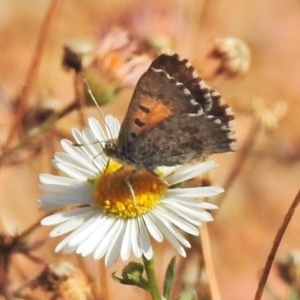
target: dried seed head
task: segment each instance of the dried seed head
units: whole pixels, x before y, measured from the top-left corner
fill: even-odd
[[[293,251],[285,257],[281,259],[277,262],[277,268],[279,272],[280,277],[284,280],[283,281],[289,285],[294,287],[299,293],[300,289],[300,252],[298,251]]]
[[[55,296],[61,299],[70,299],[74,300],[81,299],[92,299],[91,294],[91,288],[88,282],[87,277],[82,271],[71,264],[65,261],[60,261],[49,264],[33,283],[33,287],[39,287],[48,292],[53,292]]]
[[[282,120],[286,115],[288,107],[287,108],[287,103],[283,101],[277,101],[272,108],[267,108],[263,100],[259,98],[256,98],[252,103],[252,110],[254,114],[260,121],[263,127],[267,130],[273,130],[277,128]]]
[[[63,65],[66,69],[72,69],[76,71],[77,72],[81,71],[82,69],[89,65],[89,63],[92,61],[94,49],[94,45],[84,40],[72,40],[67,42],[66,42],[64,46]]]
[[[216,75],[224,74],[228,76],[233,77],[246,74],[248,72],[250,65],[251,55],[250,50],[248,46],[245,42],[240,39],[231,37],[221,38],[215,40],[214,44],[209,56],[220,60],[219,66],[216,71]]]

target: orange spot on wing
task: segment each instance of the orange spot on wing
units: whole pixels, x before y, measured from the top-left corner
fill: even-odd
[[[137,109],[132,119],[132,130],[138,134],[140,134],[143,132],[151,130],[154,126],[163,120],[172,115],[172,111],[170,109],[166,104],[161,102],[158,100],[151,97],[143,97],[140,102],[140,105],[150,110],[149,114],[140,109]],[[133,120],[137,118],[138,119],[145,124],[144,126],[140,127],[135,124]]]

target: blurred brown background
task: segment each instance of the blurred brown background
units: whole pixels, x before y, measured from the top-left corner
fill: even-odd
[[[34,104],[47,97],[54,97],[64,104],[69,102],[74,98],[73,77],[62,69],[62,47],[67,40],[82,38],[97,44],[101,42],[101,37],[115,24],[121,25],[139,36],[146,37],[156,34],[168,37],[177,53],[191,60],[201,74],[208,75],[213,67],[207,56],[216,37],[238,37],[248,44],[252,55],[250,71],[243,77],[229,79],[224,76],[207,79],[210,85],[221,93],[231,105],[236,116],[236,132],[240,148],[255,118],[249,111],[253,100],[259,99],[272,109],[277,101],[284,101],[288,107],[286,116],[272,132],[262,130],[240,174],[224,200],[214,222],[210,226],[214,262],[222,299],[231,300],[252,299],[257,286],[258,279],[275,235],[288,208],[300,187],[300,101],[300,61],[300,2],[295,0],[211,1],[123,1],[119,0],[103,1],[66,1],[61,2],[56,12],[33,90],[30,96],[30,103]],[[19,0],[10,1],[0,0],[0,38],[1,52],[0,56],[1,112],[1,141],[3,142],[13,117],[7,110],[7,103],[15,99],[22,87],[37,39],[39,30],[50,1],[31,0],[26,2]],[[38,173],[50,171],[51,152],[45,151],[36,156],[17,164],[1,166],[0,175],[1,224],[3,230],[12,234],[20,232],[30,226],[41,214],[37,212]],[[300,247],[300,212],[296,212],[279,249],[279,256]],[[222,185],[234,163],[237,153],[213,157],[221,164],[213,176],[214,184]],[[122,119],[133,89],[127,89],[114,101],[103,107],[103,113],[113,113]],[[286,300],[286,290],[274,269],[267,285],[282,298]],[[126,291],[123,299],[139,298],[139,292],[133,295],[130,287],[120,287],[113,281],[111,290]],[[41,251],[50,258],[55,244],[50,242]],[[76,124],[69,123],[60,125],[67,131]],[[21,260],[26,274],[26,268],[32,268],[31,263]],[[262,299],[276,299],[267,292]],[[89,113],[99,116],[95,109],[89,109]],[[38,235],[45,236],[49,229],[45,229]],[[121,270],[122,263],[111,270]],[[114,299],[122,299],[116,295]]]

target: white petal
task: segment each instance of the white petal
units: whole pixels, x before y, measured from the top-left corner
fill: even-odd
[[[175,203],[171,206],[167,207],[168,213],[176,215],[197,227],[200,226],[201,223],[207,221],[205,222],[211,221],[213,220],[212,216],[206,211],[202,209],[189,208],[189,207],[182,205],[177,205],[177,203]]]
[[[103,150],[104,143],[103,140],[98,140],[95,136],[93,132],[90,128],[87,128],[83,130],[82,135],[82,140],[83,146],[81,147],[85,153],[91,160],[94,160],[94,157],[99,156],[105,157]]]
[[[64,254],[69,254],[75,251],[75,247],[71,247],[67,245],[62,249],[61,253],[62,252]],[[54,252],[59,252],[57,250]]]
[[[152,258],[153,254],[153,253],[149,236],[149,234],[145,225],[142,217],[140,217],[138,218],[139,230],[139,239],[142,250],[144,255],[148,260]]]
[[[188,222],[184,216],[182,218],[181,216],[176,214],[176,211],[173,211],[173,213],[170,213],[170,208],[158,207],[157,209],[161,215],[162,216],[171,223],[173,224],[182,230],[192,235],[197,235],[199,234],[199,230],[195,226],[190,223],[192,222]]]
[[[124,222],[126,227],[125,230],[121,248],[120,255],[122,260],[124,261],[128,260],[130,255],[132,243],[132,226],[133,220],[131,219],[129,219]]]
[[[215,204],[208,202],[199,201],[198,199],[192,198],[185,198],[174,197],[170,198],[164,198],[161,202],[165,204],[165,205],[169,205],[171,206],[175,204],[175,203],[179,205],[186,206],[193,209],[218,209],[218,206]]]
[[[119,134],[120,128],[120,124],[116,118],[111,115],[107,115],[105,119],[106,125],[107,134],[110,139],[117,139],[117,138]]]
[[[77,184],[81,182],[76,179],[68,177],[59,176],[55,175],[42,173],[39,177],[41,183],[48,184],[55,184],[65,186],[72,186]]]
[[[89,126],[93,132],[93,133],[98,141],[103,142],[107,140],[108,138],[102,127],[99,123],[95,118],[90,117],[88,120]]]
[[[87,141],[85,145],[79,146],[74,146],[70,141],[66,140],[62,140],[61,143],[62,146],[67,153],[64,154],[72,157],[74,161],[77,161],[76,166],[92,166],[88,168],[96,174],[103,169],[107,161],[107,157],[103,153],[102,147],[100,147],[98,142],[91,141]],[[96,164],[98,161],[99,165]]]
[[[62,161],[66,160],[66,162],[72,163],[76,165],[83,166],[85,166],[89,168],[96,169],[96,171],[98,171],[92,163],[93,158],[98,152],[95,155],[87,154],[85,150],[86,146],[75,146],[69,143],[65,143],[64,144],[62,140],[62,145],[64,145],[64,148],[66,152],[59,152],[55,154],[55,158],[57,159],[61,157]]]
[[[92,200],[91,195],[85,195],[87,196],[83,198],[81,194],[75,195],[77,194],[71,195],[73,194],[52,195],[49,195],[45,194],[47,195],[42,195],[38,198],[43,204],[50,203],[56,205],[62,206],[75,205],[81,205],[90,204]]]
[[[174,235],[173,231],[174,231],[173,229],[168,222],[162,222],[160,218],[160,215],[159,217],[154,214],[153,214],[155,217],[155,221],[158,225],[160,229],[163,233],[164,235],[169,241],[177,251],[178,253],[184,257],[186,256],[186,253],[184,249],[178,241]]]
[[[101,227],[105,220],[102,215],[96,215],[91,218],[82,226],[72,233],[73,237],[69,242],[69,246],[77,246],[84,242],[87,238],[88,239],[91,234],[96,231],[101,230]]]
[[[204,210],[200,209],[196,209],[190,208],[186,206],[182,205],[178,205],[177,203],[174,203],[172,207],[169,209],[173,209],[178,214],[185,218],[195,225],[199,226],[201,222],[208,222],[213,220],[211,214]]]
[[[86,169],[93,174],[97,174],[100,172],[98,168],[94,165],[93,161],[89,160],[85,157],[84,159],[80,160],[74,156],[70,155],[66,153],[56,153],[55,155],[55,159],[54,163],[60,163],[65,164],[70,166],[74,166],[75,168],[82,169]]]
[[[199,202],[199,207],[201,207],[203,209],[207,209],[211,210],[218,209],[218,206],[216,204],[208,202],[201,202],[200,204]]]
[[[74,128],[73,127],[72,133],[77,143],[77,145],[72,147],[78,150],[79,149],[85,157],[92,161],[94,157],[100,155],[98,154],[102,154],[103,157],[103,146],[100,139],[99,141],[90,128],[85,128],[81,133],[78,129]]]
[[[151,235],[156,241],[161,242],[163,241],[163,236],[161,232],[153,220],[151,216],[151,213],[143,215],[144,220],[148,230]]]
[[[73,219],[67,221],[54,228],[50,233],[49,235],[50,237],[54,237],[62,235],[74,230],[80,226],[85,222],[85,219],[80,218],[82,219],[73,218]]]
[[[68,164],[66,161],[62,162],[55,160],[53,163],[55,167],[63,172],[67,175],[71,177],[75,178],[84,182],[85,182],[96,177],[99,172],[96,173],[91,171],[91,170],[78,166],[76,166],[72,164]]]
[[[223,188],[215,186],[204,186],[202,187],[180,188],[168,189],[166,193],[166,197],[186,197],[190,198],[207,197],[215,196],[223,192],[224,190]]]
[[[69,241],[72,237],[72,235],[69,235],[65,238],[56,246],[55,251],[56,253],[59,252],[63,251],[65,253],[70,253],[72,252],[71,249],[74,251],[76,248],[77,247],[72,247],[68,246]]]
[[[96,248],[94,252],[93,257],[96,261],[97,260],[104,256],[107,252],[111,244],[115,242],[114,238],[115,238],[119,231],[121,226],[123,225],[123,220],[117,219],[114,222],[114,223],[111,228],[107,231],[105,235],[99,244]]]
[[[141,247],[139,243],[138,234],[139,234],[138,223],[137,219],[132,219],[131,228],[132,248],[134,255],[138,258],[140,258],[142,256],[142,252]]]
[[[39,199],[38,200],[38,208],[40,211],[44,211],[55,210],[61,208],[61,205],[58,205],[53,203],[49,203],[42,201]]]
[[[120,255],[121,246],[124,238],[125,226],[125,222],[126,221],[122,220],[119,225],[118,230],[114,235],[114,239],[110,244],[110,246],[105,257],[105,265],[109,267],[110,266],[117,260]]]
[[[205,161],[207,162],[202,162],[198,164],[194,165],[184,165],[177,168],[174,173],[166,178],[165,178],[167,182],[171,185],[177,184],[196,177],[216,167],[218,165],[213,161]]]
[[[92,174],[88,172],[76,169],[73,167],[65,164],[54,162],[55,166],[69,176],[77,179],[81,181],[86,181],[90,178],[94,178],[95,177],[94,174]]]
[[[82,160],[86,159],[91,160],[92,158],[92,156],[87,155],[84,151],[84,147],[80,145],[81,146],[76,146],[70,141],[66,139],[62,139],[64,140],[61,140],[61,145],[63,149],[67,154],[72,156],[78,159],[79,161]],[[77,129],[73,131],[76,132],[81,135]]]
[[[162,176],[167,182],[168,178],[166,178],[175,172],[175,170],[179,167],[177,166],[168,167],[166,166],[161,166],[159,167],[158,167],[154,170],[156,174],[162,174]]]
[[[54,158],[53,163],[55,166],[63,171],[65,171],[65,169],[73,169],[84,173],[86,177],[91,178],[92,178],[98,175],[101,170],[97,169],[92,160],[92,158],[90,159],[86,158],[88,157],[83,157],[79,158],[80,155],[78,153],[77,158],[73,153],[72,155],[65,153],[57,153]]]
[[[77,145],[76,144],[77,149],[80,149],[83,153],[83,148],[87,141],[86,140],[82,132],[82,131],[77,128],[72,128],[71,133],[72,131],[72,136],[73,136],[75,140]],[[73,143],[71,144],[74,146],[76,146]]]
[[[169,241],[175,248],[179,253],[180,255],[184,256],[187,254],[186,253],[183,246],[182,248],[182,245],[188,248],[191,248],[191,245],[185,237],[179,233],[179,231],[174,228],[170,223],[164,223],[164,226],[162,226],[162,230]]]
[[[107,233],[113,225],[115,221],[113,218],[104,217],[104,221],[100,223],[102,223],[101,230],[95,230],[84,242],[79,245],[76,251],[76,253],[83,255],[81,256],[86,256],[90,254],[101,244],[103,239]]]
[[[77,217],[81,217],[86,215],[90,213],[91,212],[91,208],[89,207],[86,207],[82,208],[74,209],[70,211],[57,213],[52,215],[48,216],[41,220],[41,224],[47,226],[51,225],[55,225],[69,220],[70,219]]]
[[[75,236],[77,234],[77,230],[81,230],[79,229],[84,226],[89,220],[89,218],[92,218],[95,213],[96,212],[90,211],[90,212],[83,215],[82,214],[80,218],[74,218],[63,223],[56,227],[51,231],[49,235],[50,237],[54,237],[62,235],[67,233],[71,231],[74,231],[71,233]]]
[[[65,195],[70,195],[70,199],[72,196],[72,194],[75,194],[78,199],[79,194],[81,198],[86,198],[91,196],[92,192],[93,185],[89,182],[79,182],[76,184],[70,185],[50,184],[40,184],[39,187],[44,193],[55,195],[62,195],[67,194]]]

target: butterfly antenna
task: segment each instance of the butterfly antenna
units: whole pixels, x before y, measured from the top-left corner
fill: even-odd
[[[90,86],[85,78],[83,78],[83,81],[86,87],[87,91],[89,95],[93,101],[99,112],[104,123],[105,124],[108,131],[110,135],[110,137],[112,137],[112,133],[110,129],[110,128],[106,122],[105,118],[97,101],[90,87]]]
[[[84,77],[83,81],[87,89],[89,95],[93,101],[99,112],[103,120],[105,121],[104,115],[103,115],[100,107],[98,103],[97,102],[96,98],[95,98],[91,89],[90,86],[85,78]]]

